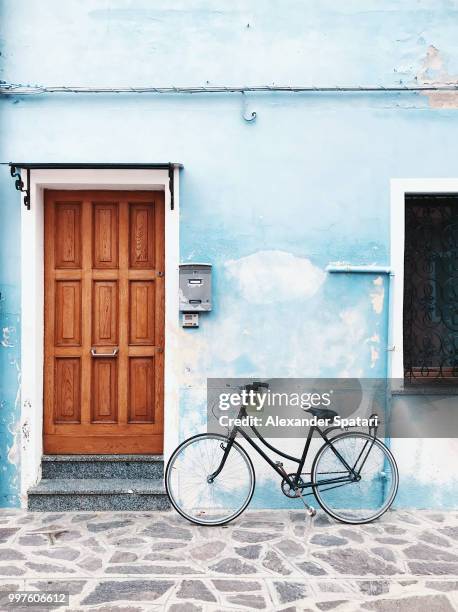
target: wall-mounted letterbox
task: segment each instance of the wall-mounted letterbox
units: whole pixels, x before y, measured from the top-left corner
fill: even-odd
[[[179,287],[180,295],[180,312],[203,312],[212,310],[211,293],[211,274],[212,268],[211,264],[199,263],[188,263],[184,264],[180,264]]]

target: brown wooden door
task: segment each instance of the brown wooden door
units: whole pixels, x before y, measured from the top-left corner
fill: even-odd
[[[45,316],[44,415],[44,451],[50,454],[94,454],[161,453],[163,448],[164,248],[164,196],[162,192],[116,191],[45,191]]]

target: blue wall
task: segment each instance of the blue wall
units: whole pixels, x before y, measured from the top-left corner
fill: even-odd
[[[243,121],[242,95],[47,95],[0,98],[0,161],[20,160],[59,162],[134,162],[177,161],[184,164],[181,186],[181,261],[211,261],[215,271],[214,311],[203,319],[201,329],[182,331],[180,363],[182,435],[203,425],[206,376],[382,376],[386,375],[387,294],[385,281],[375,275],[326,277],[325,264],[336,260],[359,264],[389,264],[389,180],[396,177],[457,177],[458,97],[454,94],[268,94],[246,95],[248,107],[259,115],[254,123]],[[11,83],[90,86],[276,84],[333,85],[414,84],[430,78],[445,82],[458,73],[457,3],[446,0],[358,0],[305,3],[299,0],[177,1],[55,0],[0,2],[1,33],[0,79]],[[1,471],[0,503],[16,505],[18,485],[16,453],[20,299],[19,257],[20,249],[19,199],[5,166],[0,166],[0,320],[2,330],[8,328],[8,342],[0,343]],[[458,504],[451,496],[437,501],[437,505]],[[403,504],[426,503],[410,496]],[[268,495],[261,489],[259,504]]]

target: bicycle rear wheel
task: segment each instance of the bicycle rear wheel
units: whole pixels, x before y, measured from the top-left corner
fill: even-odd
[[[221,472],[210,483],[207,478],[218,469],[222,461],[225,449],[229,441],[225,436],[217,434],[200,434],[185,441],[174,451],[167,465],[165,476],[166,491],[173,506],[184,518],[198,525],[222,525],[232,520],[242,513],[251,500],[255,485],[255,475],[252,463],[246,451],[234,441]]]
[[[319,504],[330,516],[344,523],[358,524],[370,522],[380,517],[392,505],[398,488],[399,476],[395,460],[389,449],[379,440],[365,433],[356,432],[338,435],[323,445],[316,455],[312,468],[313,491]],[[339,455],[344,459],[347,465],[354,469],[359,478],[354,479]],[[337,483],[325,482],[337,478],[345,479],[345,482]]]

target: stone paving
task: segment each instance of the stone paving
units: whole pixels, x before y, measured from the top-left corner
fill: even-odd
[[[27,590],[70,591],[70,606],[59,610],[100,610],[106,612],[139,612],[152,610],[176,612],[210,612],[235,610],[316,611],[336,610],[340,612],[360,610],[375,611],[437,612],[458,610],[458,512],[392,511],[373,524],[355,527],[336,523],[321,512],[313,520],[300,511],[248,511],[227,527],[205,528],[191,525],[173,512],[137,513],[28,513],[24,511],[0,510],[0,582],[2,591]]]

